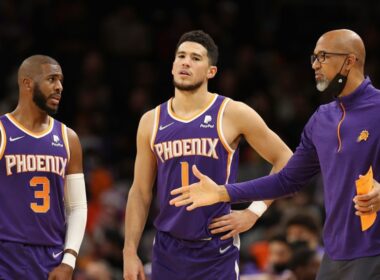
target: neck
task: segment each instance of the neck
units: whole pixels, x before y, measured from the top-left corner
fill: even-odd
[[[356,76],[350,77],[347,81],[346,85],[342,91],[339,95],[339,97],[347,96],[354,92],[360,85],[364,80],[364,75],[359,75],[361,76]]]
[[[204,91],[197,90],[196,92],[182,91],[175,89],[175,95],[172,101],[172,109],[176,114],[184,117],[193,115],[204,109],[211,101],[214,95],[206,90]]]
[[[14,111],[10,113],[17,121],[18,122],[31,131],[37,132],[42,131],[49,125],[49,118],[48,114],[37,107],[34,103],[31,105],[26,105],[20,102]]]

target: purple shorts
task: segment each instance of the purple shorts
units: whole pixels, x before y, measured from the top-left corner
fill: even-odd
[[[56,246],[52,247],[46,246],[37,246],[5,241],[0,241],[0,280],[22,279],[39,280],[48,279],[48,273],[61,263],[63,256],[63,246]]]
[[[239,273],[238,263],[239,257],[238,240],[234,241],[232,238],[227,240],[221,240],[217,237],[210,240],[192,241],[187,241],[175,238],[164,232],[157,232],[153,247],[152,271],[151,280],[168,280],[166,279],[176,280],[237,280]]]

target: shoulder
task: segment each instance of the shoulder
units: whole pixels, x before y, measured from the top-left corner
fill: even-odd
[[[138,130],[138,134],[141,135],[148,137],[152,134],[153,129],[156,122],[156,114],[160,113],[159,112],[158,110],[159,106],[158,106],[155,108],[150,110],[143,114],[141,118],[140,119]]]
[[[256,121],[260,121],[262,120],[258,113],[251,107],[243,102],[237,101],[230,99],[225,108],[224,119],[230,119],[234,121],[235,125],[239,125],[239,123],[245,123],[246,126],[246,121],[249,121],[255,123]]]
[[[141,116],[140,121],[140,126],[142,125],[147,126],[151,125],[152,126],[155,119],[157,110],[158,110],[159,106],[157,106],[157,107],[148,111]]]
[[[337,102],[335,101],[330,102],[325,104],[323,104],[319,106],[318,107],[315,112],[315,113],[319,113],[322,114],[333,109],[337,107]]]
[[[82,148],[80,140],[78,134],[72,129],[66,126],[67,139],[70,151],[71,154],[76,151],[77,151],[81,152]]]
[[[72,140],[78,139],[79,141],[79,137],[75,131],[69,127],[66,126],[67,130],[67,135],[70,142],[70,139],[74,139]]]
[[[318,119],[324,119],[326,114],[326,112],[330,111],[333,105],[335,104],[331,103],[327,103],[329,104],[320,105],[314,112],[310,117],[307,122],[304,128],[304,131],[308,131],[312,132],[315,125],[318,121]]]
[[[240,115],[244,113],[249,111],[253,111],[253,109],[246,104],[242,102],[233,100],[234,99],[226,98],[226,107],[225,109],[226,113],[234,115]]]

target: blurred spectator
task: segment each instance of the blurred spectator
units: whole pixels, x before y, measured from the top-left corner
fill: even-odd
[[[316,279],[317,274],[321,261],[317,254],[315,250],[310,249],[306,247],[299,249],[294,251],[293,256],[290,262],[289,266],[296,280],[312,280]]]
[[[287,241],[291,244],[299,242],[305,242],[310,250],[316,251],[319,258],[322,258],[324,251],[323,247],[321,243],[321,222],[316,219],[313,215],[304,212],[295,215],[288,220],[285,227]]]

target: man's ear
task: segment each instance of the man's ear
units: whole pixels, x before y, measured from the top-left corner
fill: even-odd
[[[215,66],[210,66],[208,70],[207,77],[209,79],[210,79],[214,78],[217,72],[217,67]]]
[[[34,85],[34,83],[32,79],[28,78],[23,78],[22,83],[25,88],[29,91],[32,90],[32,89]]]
[[[357,60],[356,56],[352,54],[350,54],[347,58],[345,63],[346,65],[346,70],[350,70],[356,62]]]

